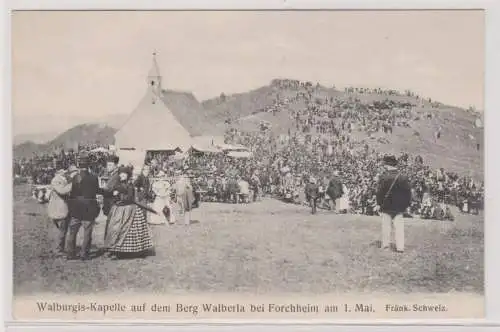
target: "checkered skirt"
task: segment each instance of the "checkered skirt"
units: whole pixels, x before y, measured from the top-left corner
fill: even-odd
[[[152,238],[152,234],[150,229],[147,223],[146,216],[141,208],[136,208],[132,224],[121,245],[111,248],[111,251],[121,253],[138,253],[143,252],[147,250],[152,249],[153,245]]]

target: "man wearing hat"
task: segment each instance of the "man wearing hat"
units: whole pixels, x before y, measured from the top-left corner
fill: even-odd
[[[57,254],[60,255],[65,251],[66,238],[70,220],[67,202],[68,194],[70,193],[72,185],[70,181],[66,178],[66,170],[59,168],[51,182],[51,192],[47,208],[49,217],[51,218],[56,225],[59,231],[57,247]]]
[[[190,180],[187,176],[187,168],[184,168],[184,170],[175,183],[174,188],[176,197],[176,201],[179,209],[179,214],[183,216],[185,225],[191,225],[191,212],[193,205],[195,199],[192,185]]]
[[[99,191],[99,182],[97,177],[89,171],[89,165],[88,160],[80,160],[80,171],[73,176],[69,202],[69,211],[71,219],[69,227],[68,252],[68,259],[76,259],[76,237],[81,226],[84,230],[83,241],[80,254],[80,259],[85,260],[89,258],[89,254],[92,238],[92,232],[95,221],[100,212],[100,208],[97,201],[96,197]]]
[[[316,214],[317,208],[317,201],[319,197],[319,186],[318,186],[315,178],[311,176],[310,175],[309,180],[310,181],[306,184],[305,191],[306,199],[310,204],[312,211],[311,209],[311,214]]]
[[[340,199],[344,193],[343,192],[343,188],[341,180],[339,176],[339,171],[335,170],[331,179],[330,179],[326,193],[330,198],[330,208],[335,212],[337,212],[337,208],[339,207],[339,203]]]
[[[148,165],[144,165],[141,172],[135,180],[134,185],[137,191],[137,198],[138,202],[147,206],[153,202],[152,184],[149,177],[150,173],[150,168]],[[145,210],[144,212],[148,219],[152,216]]]
[[[404,252],[405,243],[404,232],[404,225],[403,214],[410,205],[411,201],[411,186],[407,177],[399,172],[397,168],[397,161],[395,157],[391,155],[387,155],[383,159],[385,170],[380,177],[377,192],[377,203],[380,208],[381,219],[382,223],[381,246],[383,249],[390,248],[391,242],[391,233],[394,228],[396,252]]]

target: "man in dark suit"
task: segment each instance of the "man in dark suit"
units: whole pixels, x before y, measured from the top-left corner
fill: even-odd
[[[73,177],[69,201],[69,212],[71,219],[69,227],[68,252],[68,259],[76,259],[76,237],[81,226],[84,230],[83,241],[80,253],[80,257],[83,261],[89,258],[89,253],[92,240],[92,232],[95,220],[99,214],[100,210],[96,197],[99,191],[99,185],[97,176],[91,173],[87,161],[80,161],[80,172]]]
[[[306,199],[309,203],[312,210],[311,211],[312,214],[316,214],[317,210],[317,201],[319,197],[319,187],[316,182],[316,179],[310,176],[309,181],[306,185],[305,190]]]
[[[111,156],[107,162],[106,168],[108,180],[103,190],[103,215],[108,216],[113,201],[113,197],[112,193],[108,188],[114,188],[119,181],[118,169],[119,157],[117,156]]]
[[[134,185],[136,189],[138,202],[146,205],[153,201],[152,192],[152,187],[151,182],[149,178],[150,172],[150,167],[147,165],[145,165],[142,170],[141,174],[139,174],[137,178],[134,182]]]
[[[134,186],[136,190],[137,194],[137,198],[138,202],[147,206],[152,203],[154,199],[152,190],[152,186],[151,182],[149,178],[150,172],[150,168],[148,165],[144,165],[141,174],[139,174],[137,178],[134,182]],[[150,220],[149,211],[143,209],[144,214],[149,222]]]
[[[342,182],[339,176],[339,172],[335,170],[333,177],[330,179],[326,193],[330,198],[330,207],[335,213],[336,211],[338,206],[339,198],[343,196]]]
[[[396,249],[397,252],[404,252],[404,223],[403,214],[411,203],[411,186],[407,177],[399,172],[397,168],[397,160],[393,155],[384,156],[385,172],[380,176],[377,193],[377,204],[379,205],[382,219],[382,232],[381,247],[385,249],[390,247],[391,239],[391,232],[394,228]]]

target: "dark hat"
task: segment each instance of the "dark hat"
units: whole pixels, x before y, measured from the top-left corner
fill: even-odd
[[[122,166],[118,168],[118,174],[122,173],[126,173],[130,179],[131,175],[132,177],[132,169],[130,167]]]
[[[119,162],[119,157],[117,156],[112,155],[110,156],[109,156],[107,161],[110,162],[115,163],[113,164],[118,164]]]
[[[383,158],[384,165],[385,164],[391,166],[397,166],[398,163],[397,160],[394,155],[385,155]]]

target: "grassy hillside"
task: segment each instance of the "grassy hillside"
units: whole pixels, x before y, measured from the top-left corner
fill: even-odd
[[[422,155],[426,163],[436,167],[441,167],[477,178],[483,178],[484,136],[483,129],[474,127],[477,114],[455,107],[444,105],[434,106],[428,101],[423,101],[415,97],[366,93],[359,93],[349,94],[336,89],[319,86],[315,89],[276,86],[274,80],[270,85],[246,93],[227,96],[225,100],[217,98],[203,102],[204,106],[210,111],[213,116],[222,119],[229,117],[233,120],[229,123],[221,123],[216,126],[219,132],[231,127],[242,131],[257,132],[262,121],[270,123],[274,134],[296,133],[295,122],[290,115],[290,111],[303,109],[307,106],[303,101],[292,101],[298,93],[311,93],[311,100],[322,100],[331,98],[342,101],[356,98],[365,103],[372,103],[376,101],[390,100],[402,102],[408,102],[417,106],[413,111],[413,117],[409,123],[411,128],[395,127],[392,134],[375,133],[370,137],[363,131],[354,130],[351,135],[356,140],[365,142],[370,146],[384,152],[396,153],[405,152]],[[271,108],[278,99],[283,100],[288,99],[292,100],[285,106],[280,107],[280,112],[266,112],[265,108]],[[441,127],[441,139],[435,140],[435,134]],[[477,150],[476,143],[480,144],[481,149]],[[427,118],[430,113],[433,118]]]
[[[43,150],[45,145],[43,144],[38,144],[31,141],[28,141],[14,146],[13,151],[14,158],[28,158],[35,154],[36,153],[38,153]]]
[[[196,136],[211,133],[211,128],[217,123],[217,119],[213,118],[205,108],[204,108],[191,92],[183,92],[168,90],[163,90],[162,100],[168,108],[183,126],[188,130],[191,135]]]
[[[484,173],[484,134],[483,129],[475,128],[474,123],[475,117],[464,110],[446,107],[433,111],[434,119],[424,119],[420,121],[414,121],[411,128],[395,128],[393,134],[385,136],[389,139],[389,144],[374,144],[379,150],[394,153],[401,151],[409,152],[422,155],[425,161],[435,167],[441,167],[458,172],[464,175],[469,175],[475,178],[482,178]],[[435,130],[441,126],[441,139],[436,140],[434,136]],[[477,150],[476,143],[480,143],[480,150]],[[418,136],[413,133],[418,132]]]
[[[79,143],[85,144],[90,143],[95,143],[104,145],[113,144],[114,140],[114,134],[117,130],[106,125],[96,124],[83,124],[74,127],[55,138],[54,140],[49,143],[49,148],[56,148],[60,146],[67,148],[73,147]]]
[[[220,97],[202,102],[203,107],[208,110],[212,117],[222,122],[227,119],[237,119],[251,114],[254,112],[259,111],[266,106],[270,105],[274,102],[276,95],[276,90],[270,86],[266,86],[244,93],[230,95],[225,98],[220,98]]]

